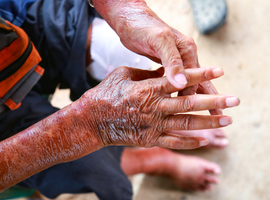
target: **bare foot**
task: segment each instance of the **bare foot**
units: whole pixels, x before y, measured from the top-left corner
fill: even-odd
[[[133,175],[139,173],[145,173],[151,175],[161,175],[166,176],[173,180],[179,188],[183,190],[194,191],[204,191],[212,189],[212,185],[217,183],[220,181],[217,177],[221,172],[221,168],[215,163],[207,161],[198,157],[192,156],[188,156],[173,152],[169,150],[158,147],[151,148],[125,148],[124,153],[123,151],[121,162],[121,166],[124,172],[128,175]]]
[[[177,134],[182,136],[197,137],[202,137],[208,140],[209,142],[209,144],[201,148],[223,148],[227,146],[229,142],[223,130],[221,129],[205,129],[203,130],[196,130],[184,131],[172,130],[168,132],[170,133]]]

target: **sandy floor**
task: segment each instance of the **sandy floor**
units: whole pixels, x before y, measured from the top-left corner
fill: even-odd
[[[221,166],[223,171],[220,184],[215,187],[213,191],[204,193],[187,193],[177,190],[171,182],[166,179],[141,175],[133,177],[134,189],[134,200],[171,200],[175,199],[180,200],[251,200],[258,199],[265,200],[270,199],[270,194],[269,190],[270,182],[270,159],[268,153],[270,150],[269,140],[270,142],[270,114],[269,110],[270,90],[268,84],[270,73],[270,60],[269,56],[270,52],[270,25],[269,21],[270,15],[270,2],[263,0],[254,1],[250,0],[240,1],[228,0],[229,10],[229,15],[226,25],[218,32],[210,36],[205,36],[199,35],[194,25],[190,8],[187,0],[172,0],[168,1],[156,0],[147,0],[150,7],[165,21],[170,25],[187,35],[192,36],[195,40],[198,46],[199,59],[202,67],[211,66],[217,66],[223,68],[225,72],[224,77],[213,81],[220,93],[230,94],[235,95],[241,99],[241,105],[237,108],[225,110],[225,114],[232,116],[234,124],[225,129],[230,140],[230,146],[224,150],[204,151],[200,150],[180,152],[196,155],[215,162]],[[63,102],[68,103],[69,101],[62,98],[69,91],[63,91],[57,93],[53,101],[55,105],[63,106]],[[73,196],[65,195],[57,198],[59,200],[76,199],[96,199],[91,195],[81,195]]]

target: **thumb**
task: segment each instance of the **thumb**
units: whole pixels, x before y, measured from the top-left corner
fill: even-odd
[[[164,51],[161,54],[161,61],[163,65],[164,69],[165,67],[166,76],[169,82],[174,86],[180,90],[181,89],[185,88],[185,87],[187,83],[186,75],[184,69],[182,60],[180,55],[177,49],[175,46],[168,51],[168,49]]]

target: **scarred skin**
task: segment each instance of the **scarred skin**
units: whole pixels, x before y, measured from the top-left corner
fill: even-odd
[[[176,134],[167,134],[166,131],[171,130],[182,130],[205,129],[222,127],[228,125],[232,122],[230,118],[222,115],[208,116],[200,116],[183,114],[188,111],[207,110],[219,108],[227,108],[226,100],[233,96],[219,95],[193,95],[178,97],[171,97],[171,93],[179,90],[171,85],[165,77],[162,77],[164,72],[162,67],[156,71],[147,71],[125,67],[120,67],[113,72],[96,87],[86,92],[80,99],[27,129],[5,140],[0,143],[0,192],[36,173],[56,164],[71,161],[79,158],[108,145],[127,145],[147,147],[157,146],[175,149],[185,149],[196,148],[208,144],[204,138],[196,137],[182,137]],[[224,72],[220,69],[213,68],[205,69],[192,69],[186,70],[187,78],[188,82],[187,87],[221,76]],[[230,107],[239,105],[238,99],[233,105],[228,105]],[[226,124],[220,124],[220,119],[225,119]]]
[[[136,53],[146,56],[156,62],[161,63],[165,67],[166,75],[170,83],[179,89],[183,89],[185,86],[184,74],[186,76],[184,69],[191,68],[200,68],[198,60],[196,44],[192,38],[184,35],[168,25],[162,20],[149,8],[144,0],[93,0],[95,8],[120,37],[121,41],[127,48]],[[203,94],[217,94],[217,90],[209,80],[197,86],[183,90],[184,94],[194,94],[195,92]],[[212,114],[222,114],[221,110],[218,109],[209,111]],[[176,75],[178,74],[181,78],[177,81]]]

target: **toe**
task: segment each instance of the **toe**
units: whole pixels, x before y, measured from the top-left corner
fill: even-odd
[[[217,138],[213,141],[212,146],[213,146],[217,148],[222,148],[226,147],[229,143],[229,140],[226,138]]]
[[[215,137],[224,138],[226,138],[226,135],[224,131],[222,130],[224,129],[219,129],[221,128],[217,129],[213,129],[213,133]]]
[[[210,184],[205,184],[200,186],[199,185],[198,191],[203,191],[201,192],[209,191],[213,189],[213,186]]]
[[[205,169],[206,173],[210,174],[209,173],[217,175],[220,175],[222,171],[219,165],[218,164],[209,162],[205,167],[206,167]]]
[[[219,183],[219,178],[215,177],[216,176],[206,175],[205,178],[205,182],[212,184],[216,184]]]

